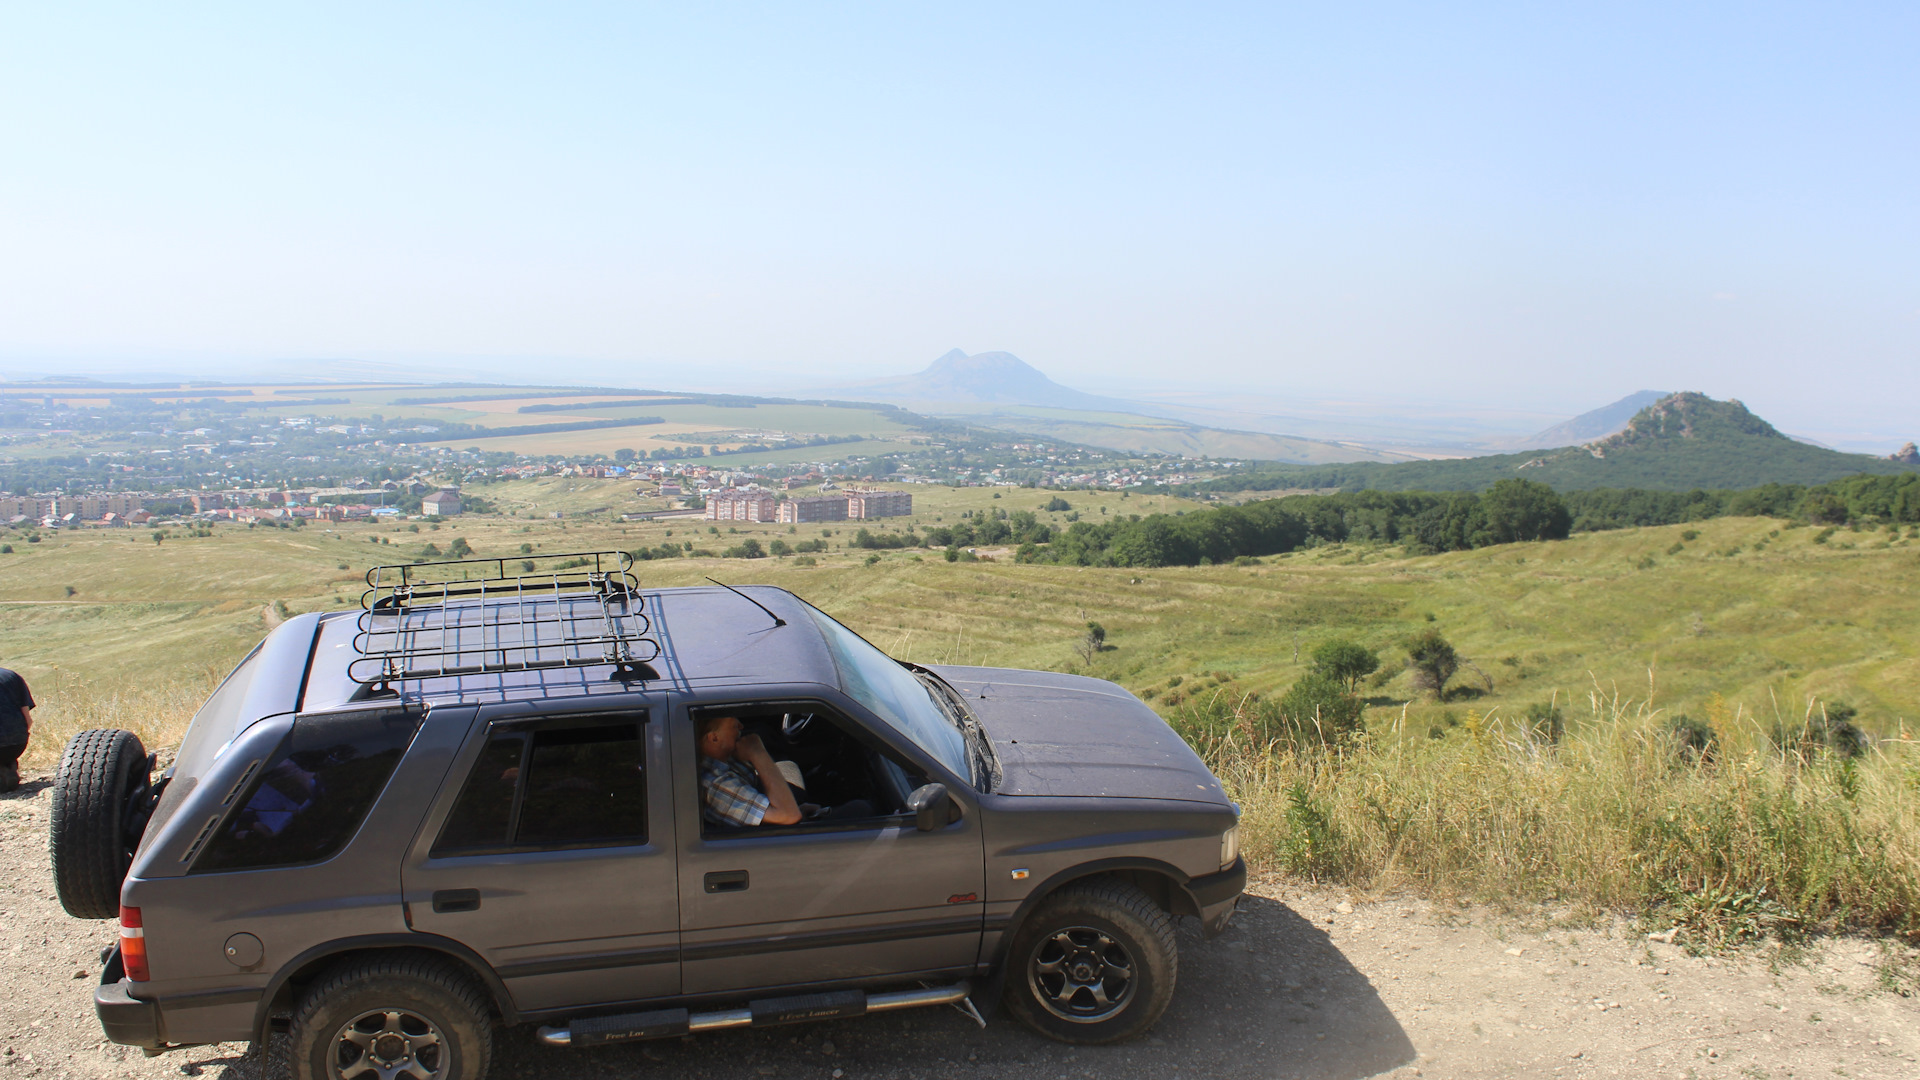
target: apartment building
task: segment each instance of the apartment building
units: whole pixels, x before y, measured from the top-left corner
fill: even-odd
[[[771,522],[776,517],[778,501],[771,493],[760,491],[724,491],[711,494],[707,497],[705,519],[715,521],[740,521]]]
[[[800,523],[847,520],[848,516],[848,499],[841,495],[795,497],[779,502],[778,521],[782,523]]]
[[[912,514],[912,496],[910,492],[870,489],[847,489],[847,518],[859,520],[908,515]]]

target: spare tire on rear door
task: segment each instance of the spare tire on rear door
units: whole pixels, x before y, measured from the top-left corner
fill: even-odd
[[[96,729],[78,732],[66,746],[54,780],[50,838],[51,859],[58,897],[68,913],[80,919],[107,919],[119,916],[119,894],[148,809],[151,763],[139,738],[128,730]]]

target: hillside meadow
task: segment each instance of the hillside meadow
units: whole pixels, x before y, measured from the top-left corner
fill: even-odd
[[[1115,680],[1144,696],[1200,748],[1245,804],[1249,855],[1258,866],[1371,889],[1410,887],[1440,895],[1561,900],[1658,913],[1686,924],[1700,941],[1816,925],[1920,930],[1920,760],[1910,738],[1920,694],[1920,544],[1907,532],[1794,528],[1774,519],[1732,518],[1413,558],[1390,546],[1330,545],[1239,565],[1141,570],[1014,564],[1008,551],[950,563],[937,550],[848,551],[846,527],[718,526],[684,520],[623,525],[603,515],[586,519],[467,518],[436,529],[426,523],[257,528],[217,525],[206,535],[98,530],[46,536],[0,557],[0,663],[25,673],[42,702],[29,766],[50,767],[67,735],[86,726],[129,726],[155,746],[172,742],[217,678],[288,612],[354,607],[372,562],[405,562],[461,536],[482,556],[644,547],[689,541],[715,552],[746,538],[825,541],[830,549],[808,558],[673,558],[636,564],[643,586],[762,582],[794,590],[905,660],[1072,670]],[[1265,744],[1253,717],[1305,671],[1313,646],[1338,635],[1379,650],[1384,670],[1363,685],[1369,733],[1328,749]],[[1399,642],[1426,628],[1440,629],[1466,660],[1445,703],[1414,692]],[[970,512],[1038,508],[1052,492],[916,489],[921,526]],[[1854,706],[1874,745],[1850,760],[1790,738],[1835,702]],[[1178,501],[1068,492],[1076,514],[1176,510]],[[1686,714],[1715,734],[1711,753],[1688,755],[1667,731],[1673,716]],[[1521,721],[1528,707],[1559,706],[1566,734],[1550,743]],[[528,490],[515,496],[594,504],[601,493]],[[1107,648],[1089,657],[1078,648],[1090,621],[1105,627]]]

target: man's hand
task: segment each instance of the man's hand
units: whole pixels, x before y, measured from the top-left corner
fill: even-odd
[[[772,825],[794,824],[802,820],[802,812],[790,786],[765,747],[759,736],[748,734],[741,737],[736,744],[735,756],[755,770],[768,797],[770,806],[763,816],[762,823]]]
[[[736,756],[749,764],[757,765],[762,760],[772,763],[771,756],[764,746],[762,739],[756,734],[741,735],[736,744]]]

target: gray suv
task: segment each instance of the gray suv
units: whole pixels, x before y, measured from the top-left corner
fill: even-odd
[[[901,663],[784,589],[725,586],[640,590],[623,553],[582,553],[528,571],[485,560],[374,569],[360,611],[297,616],[275,629],[210,696],[163,775],[130,732],[98,729],[74,736],[58,769],[51,845],[58,895],[73,916],[121,921],[94,1003],[108,1038],[150,1051],[284,1033],[296,1077],[476,1080],[487,1071],[494,1025],[538,1024],[542,1042],[575,1047],[951,1003],[975,1018],[996,1003],[1043,1034],[1079,1044],[1121,1040],[1149,1028],[1168,1006],[1177,970],[1173,917],[1195,916],[1209,935],[1225,927],[1244,885],[1235,807],[1197,756],[1142,702],[1111,682],[1046,672]],[[758,737],[808,803],[856,810],[777,825],[732,828],[705,811],[696,726],[721,715]]]

